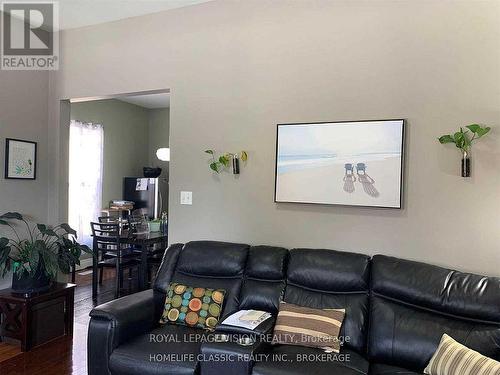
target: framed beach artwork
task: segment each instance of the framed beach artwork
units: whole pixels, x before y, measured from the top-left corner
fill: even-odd
[[[5,179],[16,179],[35,180],[36,178],[37,143],[29,141],[8,138],[6,139],[5,160]]]
[[[275,183],[275,202],[305,203],[372,207],[393,208],[402,208],[403,165],[404,153],[404,133],[405,121],[401,119],[395,120],[355,121],[312,123],[279,124],[277,128],[277,141]]]

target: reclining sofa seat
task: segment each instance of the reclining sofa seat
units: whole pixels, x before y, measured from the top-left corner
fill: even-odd
[[[228,333],[233,337],[249,337],[254,339],[255,343],[248,346],[239,345],[233,341],[227,342],[214,342],[204,343],[201,348],[204,361],[200,363],[201,375],[249,375],[255,361],[252,357],[256,357],[270,345],[267,341],[272,334],[276,317],[285,286],[286,276],[286,269],[289,251],[283,248],[267,246],[255,246],[250,248],[242,287],[240,295],[240,310],[253,309],[266,311],[271,313],[272,317],[261,324],[253,330],[220,324],[216,329],[216,333]],[[224,355],[227,360],[210,360]]]
[[[113,352],[110,357],[110,370],[113,375],[144,374],[193,374],[198,372],[198,362],[195,357],[200,353],[202,340],[193,339],[197,335],[205,335],[210,334],[202,330],[183,326],[166,324],[162,326],[156,326],[153,330],[119,346]],[[249,245],[206,241],[187,243],[180,252],[170,279],[162,278],[155,285],[155,290],[161,292],[164,300],[170,282],[176,282],[194,286],[213,288],[221,288],[226,290],[222,320],[239,309],[239,296],[249,249]],[[174,361],[150,361],[150,355],[158,353],[178,354]],[[150,334],[167,335],[176,339],[166,343],[159,344],[150,340]]]
[[[289,250],[267,246],[251,247],[247,245],[209,241],[194,241],[184,245],[178,244],[170,246],[161,265],[152,290],[138,293],[100,306],[91,312],[92,320],[89,329],[89,374],[111,374],[115,375],[138,374],[198,374],[200,365],[197,359],[203,343],[192,339],[196,336],[205,336],[214,334],[200,329],[174,325],[159,326],[158,322],[162,313],[166,294],[170,282],[177,282],[195,286],[226,289],[226,293],[221,320],[240,309],[260,309],[276,314],[285,283],[285,268]],[[174,361],[151,361],[150,355],[167,354],[179,355]],[[172,335],[177,341],[159,343],[151,340],[151,335]],[[268,329],[272,329],[272,321]]]
[[[446,333],[464,345],[498,361],[500,357],[500,279],[459,272],[427,264],[379,255],[372,258],[372,273],[370,307],[370,324],[368,348],[368,354],[370,362],[370,374],[377,375],[413,374],[422,373],[438,346],[442,335]]]
[[[240,309],[253,309],[266,311],[271,313],[275,316],[278,311],[283,292],[285,288],[286,274],[286,270],[288,259],[288,250],[284,248],[268,246],[252,246],[249,251],[249,255],[245,271],[245,275],[240,296]]]
[[[269,350],[270,358],[279,359],[259,362],[253,367],[253,375],[313,374],[318,375],[356,375],[368,373],[368,362],[363,356],[366,350],[366,338],[368,327],[370,258],[365,255],[321,249],[291,249],[287,273],[287,283],[284,296],[284,302],[316,308],[345,308],[346,312],[340,335],[350,339],[344,343],[341,353],[349,355],[349,361],[340,360],[316,361],[296,361],[298,355],[311,355],[324,354],[323,350],[319,349],[288,345],[275,345]]]

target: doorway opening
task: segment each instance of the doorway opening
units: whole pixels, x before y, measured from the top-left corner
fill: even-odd
[[[122,227],[128,227],[131,217],[141,216],[147,224],[147,231],[166,230],[168,211],[169,164],[170,156],[169,135],[170,123],[170,90],[158,90],[158,91],[93,98],[77,99],[70,100],[68,189],[67,210],[69,224],[77,231],[79,241],[93,247],[91,223],[108,222],[118,223]],[[92,257],[82,257],[80,266],[76,269],[73,279],[78,286],[91,285],[93,277]],[[100,269],[98,277],[101,283],[124,276],[116,274],[116,267],[111,266]],[[132,284],[131,277],[140,273],[133,270],[129,273],[128,282]],[[108,256],[114,256],[113,251],[109,251]],[[110,291],[114,290],[110,284]]]

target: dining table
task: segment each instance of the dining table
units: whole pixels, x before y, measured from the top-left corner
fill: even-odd
[[[160,231],[158,232],[136,233],[134,231],[127,229],[122,229],[119,233],[119,243],[128,245],[141,252],[141,263],[139,269],[139,291],[145,290],[148,285],[148,255],[151,248],[156,244],[161,244],[162,248],[166,248],[168,241],[168,234]],[[97,299],[98,271],[98,257],[94,255],[93,260],[92,287],[92,298]],[[119,278],[117,275],[116,291],[115,295],[119,296],[120,292]]]

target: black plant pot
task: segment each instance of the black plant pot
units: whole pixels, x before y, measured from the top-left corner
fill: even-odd
[[[24,272],[20,278],[15,272],[13,273],[12,288],[13,292],[21,294],[27,294],[27,295],[35,293],[43,292],[49,289],[51,285],[51,281],[44,271],[43,267],[39,265],[34,275],[32,276],[25,272]]]

